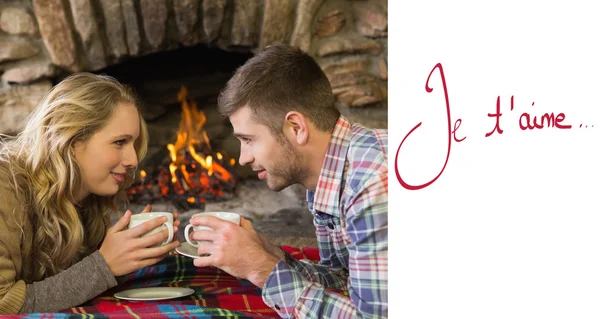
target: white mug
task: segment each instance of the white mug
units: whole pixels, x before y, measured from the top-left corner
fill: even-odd
[[[191,219],[195,217],[208,216],[213,216],[218,218],[224,220],[231,222],[238,225],[240,224],[240,215],[236,213],[228,212],[206,212],[204,213],[199,213],[192,215]],[[200,242],[204,241],[199,241],[197,242],[192,240],[189,236],[189,230],[193,227],[193,231],[204,230],[215,230],[207,226],[195,226],[191,224],[188,224],[185,229],[184,233],[186,241],[191,245],[198,248]]]
[[[156,218],[165,216],[168,220],[161,226],[163,227],[158,227],[143,235],[143,237],[152,235],[157,233],[161,231],[166,227],[168,229],[169,235],[167,239],[159,245],[164,245],[170,243],[173,239],[174,234],[173,223],[173,214],[168,212],[150,212],[148,213],[141,213],[132,215],[130,221],[128,228],[132,228],[137,226],[143,223]]]

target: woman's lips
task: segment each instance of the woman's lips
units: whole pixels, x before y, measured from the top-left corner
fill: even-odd
[[[124,174],[122,174],[111,172],[111,174],[116,181],[117,183],[121,183],[123,182],[125,178]]]

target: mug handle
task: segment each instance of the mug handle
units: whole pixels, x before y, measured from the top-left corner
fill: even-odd
[[[194,243],[189,237],[189,229],[193,227],[193,225],[192,224],[188,224],[185,228],[184,233],[186,241],[191,245],[195,247],[199,247],[199,245],[198,243]]]
[[[172,226],[170,228],[168,223],[164,223],[163,226],[167,228],[169,233],[168,237],[166,241],[161,244],[163,245],[169,243],[172,241],[174,235]]]

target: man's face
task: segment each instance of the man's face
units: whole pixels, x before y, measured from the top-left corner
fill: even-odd
[[[294,148],[292,144],[286,139],[283,141],[278,140],[266,126],[255,121],[248,107],[243,107],[230,115],[230,120],[234,129],[234,135],[239,139],[241,143],[239,163],[242,165],[250,164],[254,171],[258,172],[259,179],[266,181],[269,188],[275,191],[279,191],[295,183],[299,183],[305,175],[305,171],[302,166],[303,155]]]

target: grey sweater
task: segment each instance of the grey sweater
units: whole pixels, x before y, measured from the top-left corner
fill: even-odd
[[[59,274],[31,284],[26,285],[26,294],[24,304],[21,313],[42,312],[53,312],[79,305],[95,297],[108,289],[117,285],[117,282],[108,265],[98,250],[90,255]]]

